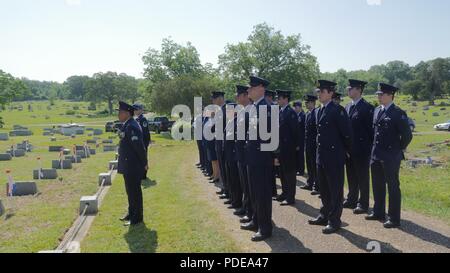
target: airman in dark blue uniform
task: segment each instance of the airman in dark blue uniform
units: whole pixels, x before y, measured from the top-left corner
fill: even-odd
[[[203,168],[203,174],[208,177],[212,177],[214,174],[212,162],[212,159],[217,160],[216,158],[215,145],[215,140],[209,141],[205,138],[204,131],[204,129],[210,118],[205,116],[202,121],[202,148],[203,156],[205,164]]]
[[[347,199],[344,203],[344,208],[354,209],[354,214],[363,214],[368,212],[370,196],[370,159],[373,142],[373,123],[374,107],[365,100],[362,95],[367,82],[351,79],[350,78],[348,90],[349,96],[353,101],[346,106],[346,110],[349,115],[352,132],[352,146],[350,156],[346,161],[347,178],[349,187],[349,193]]]
[[[299,141],[299,150],[298,148],[296,159],[297,157],[297,174],[301,176],[305,176],[305,137],[306,119],[306,115],[302,107],[302,101],[298,101],[293,104],[295,112],[296,112],[297,116],[298,133]]]
[[[226,117],[226,112],[225,93],[221,91],[213,91],[212,94],[212,99],[213,103],[221,108],[221,112],[216,113],[216,122],[219,118],[221,120],[217,121],[222,123],[222,132],[218,132],[218,127],[216,124],[216,135],[221,137],[216,137],[215,144],[216,152],[219,164],[220,172],[220,178],[222,186],[222,189],[220,193],[220,199],[231,199],[229,188],[228,181],[226,175],[226,165],[224,149],[224,140],[226,124],[227,124]],[[226,205],[231,205],[231,200],[224,201]]]
[[[272,195],[273,187],[271,179],[274,164],[273,151],[264,151],[261,144],[268,144],[270,140],[266,141],[262,140],[259,130],[260,124],[262,121],[260,118],[260,110],[267,109],[267,121],[268,131],[271,132],[271,104],[265,99],[264,94],[265,89],[271,82],[261,78],[252,76],[250,79],[250,88],[248,92],[251,99],[254,103],[254,109],[256,112],[256,116],[250,114],[249,121],[249,132],[256,129],[258,133],[256,140],[252,139],[248,133],[247,138],[246,153],[248,177],[252,202],[254,206],[254,214],[250,223],[242,225],[241,228],[245,230],[258,231],[251,239],[256,242],[265,240],[271,237],[273,232],[272,219]]]
[[[119,132],[120,138],[120,142],[118,164],[118,173],[123,174],[124,177],[129,206],[127,215],[120,220],[126,221],[125,226],[137,225],[143,222],[143,203],[141,183],[144,173],[148,168],[147,156],[144,144],[142,130],[140,126],[133,117],[134,111],[135,109],[130,105],[120,101],[119,106],[119,120],[124,123],[124,124]]]
[[[280,164],[280,176],[282,187],[282,193],[277,200],[281,202],[281,206],[289,206],[295,204],[296,189],[297,157],[297,152],[299,149],[299,144],[300,140],[298,126],[298,117],[295,111],[289,106],[292,91],[284,90],[277,90],[278,100],[278,105],[280,106],[279,133],[280,140],[279,147],[276,153]]]
[[[344,108],[332,102],[332,97],[336,89],[336,83],[323,80],[319,80],[319,99],[323,106],[319,109],[317,125],[318,126],[317,145],[317,168],[323,207],[321,208],[320,215],[317,219],[308,222],[312,225],[321,225],[326,227],[323,231],[324,234],[331,234],[336,232],[340,229],[342,224],[341,219],[343,207],[344,191],[344,169],[346,154],[350,153],[351,141],[351,136],[350,125],[348,115]]]
[[[199,140],[196,140],[199,154],[199,163],[196,164],[196,167],[203,170],[203,168],[204,170],[206,165],[204,155],[205,154],[203,150],[202,140],[201,139],[197,139]],[[192,124],[194,129],[199,128],[201,128],[203,131],[203,125],[202,127],[203,121],[203,116],[201,115],[199,115],[195,117]]]
[[[244,213],[242,209],[243,203],[243,192],[239,176],[238,161],[236,149],[237,129],[237,114],[233,117],[229,117],[226,128],[226,132],[224,144],[225,161],[227,174],[226,174],[230,191],[230,197],[231,205],[228,209],[234,209],[242,215]],[[226,107],[236,107],[237,105],[233,103],[229,103]]]
[[[313,191],[314,195],[320,194],[319,190],[320,188],[317,176],[317,166],[316,162],[317,146],[317,119],[318,109],[316,109],[316,102],[318,98],[313,95],[305,95],[306,106],[308,110],[306,115],[305,128],[305,147],[306,163],[307,167],[308,175],[307,185],[300,187],[305,190]]]
[[[273,192],[272,196],[273,196],[276,201],[279,197],[278,198],[277,185],[276,180],[279,175],[280,171],[280,167],[274,165],[273,168],[273,173],[271,177],[272,186]],[[265,98],[270,105],[276,105],[276,102],[277,92],[266,88],[265,91]]]
[[[332,99],[335,104],[340,106],[342,102],[342,94],[338,92],[335,92]]]
[[[147,155],[148,155],[148,151],[151,141],[151,136],[149,128],[149,124],[143,113],[144,113],[144,108],[142,104],[135,104],[132,106],[136,109],[133,115],[137,116],[136,120],[139,124],[141,127],[143,134],[143,140]],[[143,179],[145,180],[148,179],[147,176],[147,171],[145,171]]]
[[[247,163],[245,149],[246,142],[245,138],[240,140],[238,136],[235,143],[237,160],[238,160],[239,178],[241,183],[241,187],[243,191],[243,202],[242,211],[239,211],[235,214],[244,217],[239,221],[244,224],[251,222],[253,215],[253,206],[251,202],[248,177],[247,170]],[[238,113],[237,120],[237,125],[243,128],[248,128],[249,120],[249,116],[245,109],[250,103],[250,99],[248,97],[248,91],[249,87],[242,85],[236,85],[236,98],[237,104],[245,108]]]
[[[395,94],[399,89],[388,84],[380,83],[378,92],[377,93],[381,106],[376,109],[374,115],[374,141],[371,158],[371,166],[375,204],[373,213],[365,219],[370,220],[385,221],[386,213],[386,184],[387,184],[389,196],[389,204],[388,219],[383,226],[388,229],[400,227],[401,222],[401,194],[399,176],[401,161],[405,159],[404,152],[411,142],[413,137],[408,122],[408,117],[406,113],[394,104],[394,100]]]

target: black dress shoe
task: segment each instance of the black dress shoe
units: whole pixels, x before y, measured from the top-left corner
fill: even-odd
[[[346,200],[343,204],[343,208],[346,209],[353,209],[353,210],[357,208],[357,204],[354,204],[347,201]]]
[[[218,195],[223,195],[224,193],[224,191],[222,190],[215,193]]]
[[[321,217],[318,218],[313,220],[310,220],[308,221],[309,225],[318,226],[326,226],[328,225],[328,221],[325,219]]]
[[[275,198],[275,201],[280,202],[282,202],[286,200],[286,198],[282,196],[277,196],[279,197]]]
[[[225,194],[224,194],[219,197],[219,198],[223,200],[225,199],[229,199],[229,196]]]
[[[125,222],[130,221],[130,218],[128,214],[126,215],[121,218],[120,217],[120,221]]]
[[[125,227],[130,227],[137,226],[143,223],[142,221],[138,222],[135,223],[130,221],[126,221],[124,224]]]
[[[220,182],[220,179],[216,179],[211,183],[215,183],[215,184]]]
[[[281,202],[280,206],[291,206],[295,205],[295,201],[293,202],[284,201],[282,202]]]
[[[232,205],[227,208],[229,209],[231,209],[229,210],[234,209],[235,210],[239,208],[239,207]]]
[[[312,196],[316,196],[320,195],[320,192],[315,190],[314,189],[311,193]]]
[[[247,224],[253,221],[252,220],[252,219],[247,216],[243,217],[241,220],[240,218],[240,223],[243,224]]]
[[[356,215],[360,215],[369,213],[368,212],[368,209],[365,209],[359,206],[352,212]]]
[[[340,230],[340,227],[334,227],[330,225],[329,225],[324,229],[322,230],[323,234],[328,235],[336,233]]]
[[[244,209],[240,209],[234,212],[235,217],[236,216],[243,216],[247,213],[246,212]]]
[[[379,216],[375,214],[370,214],[370,215],[365,217],[366,220],[369,221],[385,221],[385,217]]]
[[[228,200],[224,202],[224,205],[231,205],[232,203],[232,201],[230,200]]]
[[[384,222],[384,228],[389,229],[393,229],[402,227],[401,226],[401,224],[396,222],[393,222],[389,220],[389,222],[388,220],[385,224]]]
[[[273,236],[272,235],[268,235],[262,234],[259,232],[254,235],[253,236],[251,240],[254,242],[259,242],[269,239],[269,238]]]
[[[308,191],[312,191],[313,190],[313,186],[307,185],[303,185],[305,186],[301,186],[300,189]]]
[[[255,226],[253,222],[248,222],[250,223],[242,224],[241,227],[242,230],[251,231],[256,231],[254,232],[258,231],[258,227],[256,225]]]

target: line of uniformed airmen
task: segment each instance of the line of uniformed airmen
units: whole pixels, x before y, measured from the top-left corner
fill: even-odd
[[[319,79],[316,95],[305,95],[306,114],[303,110],[301,102],[294,102],[291,108],[292,91],[278,90],[274,92],[268,89],[270,82],[262,78],[251,76],[249,86],[237,85],[236,90],[236,104],[244,106],[253,105],[257,111],[257,129],[261,120],[259,110],[266,106],[268,112],[266,116],[270,131],[270,107],[277,104],[280,112],[278,127],[274,128],[279,130],[279,148],[275,151],[263,151],[260,146],[271,141],[263,141],[258,132],[256,140],[250,139],[248,129],[252,124],[247,112],[237,113],[232,119],[228,119],[226,114],[221,115],[225,137],[227,127],[244,123],[247,131],[246,140],[240,140],[236,134],[224,141],[215,139],[215,151],[220,167],[220,178],[212,180],[221,184],[220,198],[226,200],[225,204],[236,210],[234,214],[241,217],[241,229],[255,231],[252,241],[262,241],[272,236],[272,201],[276,200],[283,206],[293,206],[296,202],[297,175],[303,176],[305,172],[305,162],[308,175],[307,183],[300,188],[310,191],[312,195],[320,195],[322,207],[317,218],[309,221],[311,225],[324,226],[323,234],[331,234],[340,230],[342,224],[341,217],[344,208],[353,209],[355,214],[369,214],[370,184],[371,171],[375,205],[367,220],[384,221],[384,228],[395,228],[400,226],[401,198],[399,175],[401,161],[404,160],[404,152],[412,140],[412,133],[409,127],[407,114],[393,103],[398,88],[381,82],[377,94],[381,106],[375,109],[362,96],[367,82],[349,79],[348,94],[353,101],[345,107],[340,106],[342,94],[337,93],[337,83]],[[211,162],[205,155],[205,145],[200,145],[204,140],[199,143],[200,162],[197,166],[204,170],[206,175],[212,175],[210,166]],[[212,92],[212,101],[226,113],[225,92]],[[349,189],[348,197],[344,199],[345,166],[346,166]],[[277,196],[276,179],[277,175],[281,179],[282,193]],[[389,209],[386,220],[386,184],[389,192]],[[316,108],[317,99],[322,106]]]

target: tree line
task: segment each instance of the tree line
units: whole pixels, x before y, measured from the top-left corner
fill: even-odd
[[[450,96],[450,58],[439,58],[428,61],[423,61],[413,67],[403,61],[393,61],[386,64],[373,66],[367,70],[347,71],[342,69],[332,73],[321,73],[317,59],[311,52],[310,46],[304,43],[300,34],[287,36],[265,23],[255,26],[246,41],[226,45],[224,53],[219,56],[218,67],[208,63],[202,64],[198,50],[190,43],[181,46],[170,38],[163,39],[160,49],[149,48],[142,58],[145,67],[142,80],[131,76],[114,72],[98,73],[91,76],[71,76],[63,83],[34,81],[27,79],[18,79],[0,70],[0,106],[13,101],[67,99],[94,103],[107,102],[110,115],[113,111],[113,106],[119,99],[134,102],[139,101],[144,102],[151,111],[169,115],[172,107],[179,104],[188,105],[193,109],[193,97],[198,96],[209,98],[211,90],[223,90],[229,99],[233,98],[235,84],[239,83],[246,84],[250,74],[257,74],[272,81],[271,88],[276,88],[293,90],[296,98],[301,98],[304,94],[313,92],[316,79],[323,78],[336,81],[344,95],[348,79],[355,78],[369,82],[365,92],[372,95],[377,89],[377,82],[384,82],[398,86],[403,94],[411,95],[414,100],[426,100],[433,104],[435,99]]]
[[[446,97],[450,95],[450,58],[438,58],[428,61],[423,61],[413,67],[402,61],[393,61],[383,65],[377,65],[373,66],[368,70],[348,71],[341,69],[334,73],[323,73],[321,76],[339,83],[341,93],[346,91],[344,89],[346,86],[349,78],[361,79],[370,82],[366,89],[366,93],[373,94],[377,89],[377,82],[385,82],[400,88],[401,93],[412,96],[413,100],[428,101],[433,105],[435,100],[441,98]]]

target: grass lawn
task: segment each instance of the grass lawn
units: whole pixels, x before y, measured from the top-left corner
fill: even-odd
[[[0,228],[1,232],[0,245],[0,252],[33,252],[57,248],[59,240],[77,217],[80,197],[84,195],[93,195],[97,190],[98,174],[107,170],[109,161],[115,158],[115,153],[103,153],[101,145],[97,150],[97,155],[93,155],[90,159],[85,159],[82,164],[75,164],[72,170],[58,170],[59,179],[36,181],[40,192],[38,196],[6,198],[6,188],[7,178],[5,173],[7,169],[11,170],[15,181],[32,181],[32,170],[38,168],[37,158],[42,157],[42,168],[50,168],[52,160],[58,159],[59,153],[48,153],[48,145],[59,145],[70,148],[75,144],[81,145],[88,139],[87,135],[73,139],[56,134],[57,142],[51,142],[49,136],[42,136],[43,128],[48,126],[38,125],[43,122],[50,122],[45,120],[44,113],[49,113],[46,109],[39,112],[35,106],[36,112],[21,111],[1,112],[6,125],[0,132],[9,132],[13,124],[28,126],[35,134],[30,137],[13,137],[6,141],[0,141],[0,153],[4,153],[13,143],[19,143],[26,138],[36,148],[24,157],[15,158],[11,161],[0,162],[0,196],[7,210],[6,216],[0,217]],[[64,104],[71,105],[75,104],[68,102],[58,102],[53,109],[56,114],[64,111]],[[68,116],[60,116],[55,120],[51,119],[52,123],[65,123],[70,122],[72,117]],[[102,119],[84,119],[92,122],[99,122],[99,126],[104,125]],[[43,109],[48,102],[33,103]],[[100,135],[100,139],[107,139],[110,134]],[[31,115],[38,115],[40,118],[31,118]]]
[[[82,244],[82,251],[87,252],[151,253],[158,252],[162,253],[195,252],[234,252],[239,251],[231,239],[222,229],[224,224],[214,209],[207,202],[199,201],[200,185],[192,181],[198,171],[193,165],[197,162],[196,146],[191,143],[183,143],[166,140],[159,136],[154,136],[155,146],[151,148],[150,154],[152,183],[145,184],[143,187],[146,227],[142,226],[134,229],[125,228],[118,220],[126,210],[126,197],[122,178],[119,175],[105,199],[99,215],[96,219],[87,237]]]

